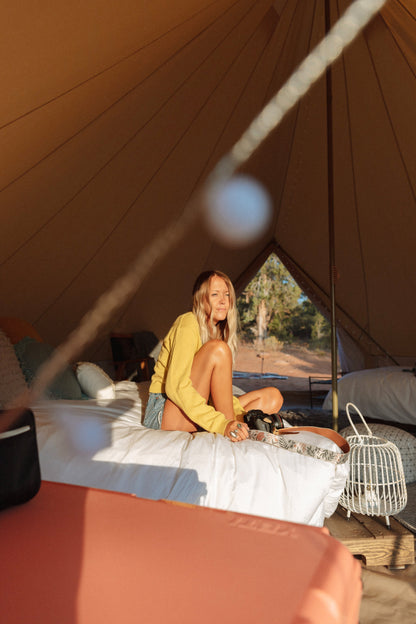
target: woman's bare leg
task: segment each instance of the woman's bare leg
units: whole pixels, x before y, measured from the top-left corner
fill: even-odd
[[[283,397],[278,389],[274,387],[268,387],[252,391],[238,397],[241,404],[246,411],[254,409],[259,409],[266,413],[270,414],[279,412],[283,404]]]
[[[223,340],[210,340],[201,347],[194,357],[190,378],[193,386],[208,403],[210,396],[216,410],[221,412],[230,420],[234,419],[232,391],[232,356],[230,348]],[[196,426],[183,412],[176,404],[167,398],[164,409],[161,428],[167,430],[176,430],[192,432],[197,430]]]

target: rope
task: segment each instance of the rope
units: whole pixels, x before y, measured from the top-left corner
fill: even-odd
[[[182,238],[190,226],[196,219],[203,205],[203,197],[213,186],[226,181],[246,162],[269,135],[279,124],[288,111],[292,109],[302,97],[359,33],[386,2],[386,0],[355,0],[324,38],[305,59],[273,98],[269,101],[228,153],[218,163],[208,177],[204,187],[196,193],[186,206],[181,216],[173,223],[169,225],[146,247],[142,250],[124,275],[115,282],[97,301],[93,307],[81,320],[79,325],[57,349],[40,370],[31,389],[14,402],[15,407],[26,406],[36,400],[68,363],[72,361],[83,348],[92,342],[101,329],[106,326],[113,316],[135,293],[152,267]]]

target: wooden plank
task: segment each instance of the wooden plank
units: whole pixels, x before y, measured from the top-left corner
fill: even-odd
[[[363,532],[365,529],[353,516],[349,519],[336,512],[331,518],[327,519],[326,523],[325,523],[331,534],[335,537],[341,536],[345,538],[353,539],[355,538],[359,539],[366,535]],[[366,537],[372,537],[371,533],[367,531]]]
[[[390,537],[391,531],[386,524],[385,517],[367,516],[359,514],[355,514],[355,519],[372,534],[373,537],[382,539],[386,537]]]
[[[390,516],[391,529],[387,527],[384,517],[368,516],[352,513],[349,520],[347,516],[347,512],[339,506],[334,515],[325,522],[325,524],[331,535],[343,543],[354,555],[362,557],[366,564],[370,566],[384,565],[393,566],[400,566],[414,563],[415,559],[414,552],[414,535],[396,520]]]

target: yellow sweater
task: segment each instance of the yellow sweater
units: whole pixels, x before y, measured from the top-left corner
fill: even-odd
[[[228,421],[222,413],[215,410],[212,406],[208,405],[204,398],[193,388],[190,376],[194,356],[202,345],[197,319],[191,311],[178,317],[164,339],[150,387],[150,393],[165,393],[171,401],[177,405],[191,420],[207,431],[223,434]],[[235,416],[241,416],[245,412],[237,398],[233,396],[233,404]]]

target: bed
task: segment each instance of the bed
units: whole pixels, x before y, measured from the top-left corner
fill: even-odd
[[[341,377],[338,381],[338,391],[339,409],[344,411],[348,402],[354,403],[360,410],[366,418],[381,421],[394,422],[402,424],[416,425],[416,378],[414,370],[405,367],[391,366],[352,372]],[[323,410],[332,410],[332,389],[327,395],[323,404]]]
[[[150,383],[114,382],[94,363],[85,362],[74,370],[68,370],[66,382],[58,379],[54,394],[30,406],[35,415],[42,480],[127,493],[153,500],[163,499],[322,527],[325,519],[335,511],[348,474],[348,459],[331,440],[310,431],[285,436],[286,448],[252,440],[236,444],[220,435],[203,432],[195,434],[151,430],[143,427],[142,419]],[[23,390],[28,382],[28,363],[22,361],[21,340],[14,344],[4,332],[0,332],[0,358],[4,365],[0,373],[0,405]],[[50,350],[47,345],[37,345],[38,337],[25,337],[25,342],[37,353],[41,351],[45,357]],[[74,377],[80,387],[79,398],[65,398],[65,390],[72,384],[75,389]],[[337,457],[340,461],[323,460],[322,455]],[[55,398],[59,390],[62,398]]]

